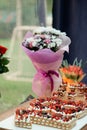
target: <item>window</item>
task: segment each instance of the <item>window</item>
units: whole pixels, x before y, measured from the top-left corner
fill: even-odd
[[[22,41],[25,34],[29,29],[32,30],[32,27],[41,26],[45,26],[43,25],[50,26],[51,26],[52,20],[51,12],[52,6],[52,0],[42,0],[44,1],[38,0],[1,0],[0,3],[0,45],[3,45],[8,48],[8,50],[6,54],[6,56],[8,56],[10,60],[10,62],[8,66],[10,72],[0,75],[0,113],[10,108],[14,107],[24,101],[27,97],[30,94],[34,96],[36,95],[32,92],[32,79],[35,73],[35,70],[30,60],[24,53],[22,50],[21,46],[20,46]],[[41,13],[40,10],[43,9],[43,10]],[[45,3],[43,4],[43,6],[41,2]]]

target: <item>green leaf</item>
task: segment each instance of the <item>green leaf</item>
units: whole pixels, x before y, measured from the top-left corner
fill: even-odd
[[[65,60],[66,67],[69,65],[67,60]]]
[[[77,57],[76,57],[73,63],[73,65],[77,65],[78,67],[78,64]]]
[[[69,65],[67,60],[63,60],[62,65],[64,67],[70,66]]]
[[[5,57],[1,59],[1,63],[4,65],[7,65],[9,62],[8,58]]]
[[[79,67],[82,67],[82,58],[79,63]]]
[[[0,65],[0,73],[3,73],[3,69]]]
[[[67,78],[74,80],[77,80],[78,78],[78,76],[77,75],[73,75],[65,74]]]
[[[3,69],[3,73],[5,73],[9,71],[8,67],[4,66],[1,68]]]

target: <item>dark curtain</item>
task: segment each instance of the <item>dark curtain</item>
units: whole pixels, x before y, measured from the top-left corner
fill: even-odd
[[[72,63],[77,56],[79,62],[80,59],[84,60],[83,61],[84,64],[87,60],[87,0],[53,0],[53,6],[52,10],[53,20],[52,26],[57,29],[59,29],[64,32],[66,32],[69,37],[70,37],[72,42],[70,46],[70,50],[69,54],[65,53],[64,55],[64,59],[67,59],[72,65]],[[84,68],[84,72],[87,73],[87,63]],[[84,82],[87,83],[87,75],[84,79]]]

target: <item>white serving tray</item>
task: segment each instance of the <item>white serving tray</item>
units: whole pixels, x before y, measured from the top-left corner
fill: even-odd
[[[8,118],[0,122],[0,128],[6,128],[10,130],[28,130],[28,129],[16,127],[14,124],[14,115],[13,115]],[[77,119],[76,126],[71,130],[80,130],[83,126],[87,124],[87,116],[86,116],[82,118],[78,120]],[[32,130],[60,130],[56,128],[47,127],[39,125],[32,125]]]

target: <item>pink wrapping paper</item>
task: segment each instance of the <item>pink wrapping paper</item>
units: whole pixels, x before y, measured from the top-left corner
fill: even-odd
[[[65,51],[69,51],[69,47],[68,47],[70,43],[70,39],[67,36],[65,37],[66,36],[62,37],[63,42],[65,42],[65,46],[60,48],[58,51],[54,52],[49,49],[44,49],[36,51],[32,51],[28,49],[22,45],[22,47],[24,51],[31,60],[33,64],[37,71],[37,72],[34,77],[33,81],[32,86],[33,91],[35,92],[37,96],[41,97],[42,96],[49,96],[51,95],[53,91],[57,90],[60,85],[62,81],[61,77],[58,71],[58,67],[59,68],[61,64],[63,59],[63,55]],[[59,75],[57,76],[54,74],[50,74],[51,77],[53,82],[53,89],[50,87],[52,86],[51,81],[49,77],[50,76],[44,76],[43,72],[44,73],[48,73],[49,70],[53,71]],[[29,32],[28,32],[25,37],[24,39],[31,37],[33,35]]]

